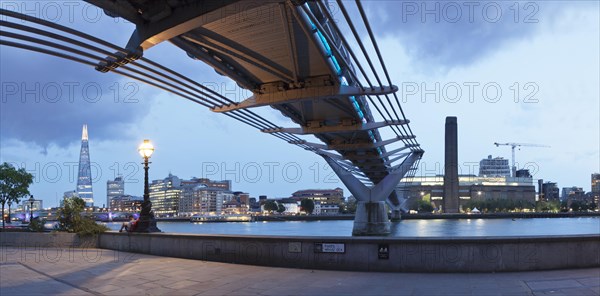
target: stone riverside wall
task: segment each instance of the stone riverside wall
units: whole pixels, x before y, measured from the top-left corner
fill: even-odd
[[[428,238],[354,237],[302,237],[180,234],[157,233],[149,234],[108,232],[100,235],[98,239],[98,247],[106,249],[173,257],[232,263],[296,268],[399,272],[488,272],[537,270],[596,267],[600,266],[600,235],[555,236],[539,237],[466,237]]]

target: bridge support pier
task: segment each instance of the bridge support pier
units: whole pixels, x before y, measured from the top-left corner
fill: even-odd
[[[355,216],[353,231],[353,235],[360,236],[372,235],[373,236],[390,234],[391,223],[388,217],[388,207],[385,203],[393,193],[400,180],[410,169],[415,162],[420,158],[420,154],[412,153],[399,165],[389,171],[387,175],[374,186],[370,188],[366,186],[349,171],[343,167],[330,156],[324,154],[320,154],[328,163],[340,179],[357,200],[357,210]],[[390,208],[396,209],[399,217],[399,205],[395,205]]]
[[[401,212],[399,208],[393,208],[391,211],[391,221],[400,221],[401,219]]]
[[[374,202],[362,201],[358,201],[356,211],[352,235],[357,236],[371,236],[386,235],[390,234],[390,228],[391,224],[388,216],[386,202],[382,201]]]

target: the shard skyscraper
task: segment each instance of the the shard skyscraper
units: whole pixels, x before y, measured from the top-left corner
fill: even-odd
[[[88,137],[87,125],[83,125],[82,136],[82,141],[80,153],[78,173],[77,186],[76,191],[80,198],[82,198],[88,207],[92,207],[94,202],[93,198],[92,183],[91,170],[89,150]]]

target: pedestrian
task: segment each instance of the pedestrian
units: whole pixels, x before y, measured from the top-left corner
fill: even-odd
[[[120,232],[122,232],[124,229],[126,232],[130,232],[134,230],[137,220],[135,220],[133,215],[130,215],[129,217],[129,221],[127,222],[122,223],[122,225],[119,231]]]

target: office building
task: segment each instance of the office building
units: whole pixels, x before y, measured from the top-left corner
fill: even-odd
[[[516,177],[519,178],[532,178],[532,176],[529,170],[527,169],[520,169],[516,171]],[[509,175],[505,175],[508,177],[510,177],[510,173]]]
[[[239,204],[249,206],[250,204],[250,198],[249,193],[242,192],[238,191],[234,192],[233,193],[234,198]]]
[[[333,189],[315,189],[301,190],[297,191],[292,194],[292,198],[296,199],[297,201],[301,201],[302,199],[307,198],[312,199],[316,203],[335,205],[342,205],[344,201],[343,189],[339,188]]]
[[[224,209],[224,203],[236,202],[237,205],[242,200],[248,203],[248,194],[241,192],[231,193],[231,180],[224,180],[218,181],[205,178],[192,178],[188,180],[182,180],[170,173],[168,177],[162,180],[154,180],[150,185],[150,197],[155,215],[159,217],[189,216],[197,214],[222,214]]]
[[[557,185],[557,183],[553,182],[546,182],[542,184],[542,186],[540,200],[545,201],[556,201],[560,200],[560,191]]]
[[[227,191],[224,196],[223,213],[226,214],[246,214],[250,209],[250,198],[248,193],[241,192],[237,191],[235,192],[231,192]]]
[[[339,206],[335,204],[321,204],[320,202],[316,202],[313,211],[313,215],[335,215],[339,214]]]
[[[599,173],[595,173],[591,175],[591,194],[593,197],[596,204],[598,205],[600,200],[600,175]]]
[[[78,174],[76,191],[79,197],[83,199],[87,207],[92,207],[94,203],[93,196],[92,184],[91,167],[89,151],[88,134],[87,125],[83,125],[82,134],[82,138],[78,170]]]
[[[179,210],[178,212],[179,216],[190,216],[200,214],[207,214],[218,215],[222,214],[224,201],[228,199],[230,202],[233,198],[233,194],[221,188],[209,187],[203,184],[193,185],[189,184],[181,187],[181,197],[179,203]]]
[[[181,186],[198,185],[202,184],[208,187],[221,189],[225,191],[231,191],[231,180],[222,180],[220,181],[212,180],[205,178],[199,178],[193,177],[192,179],[188,180],[181,180]]]
[[[562,190],[561,200],[565,201],[569,199],[575,199],[579,200],[585,196],[585,191],[580,187],[572,186],[574,187],[563,187]]]
[[[480,161],[479,174],[480,177],[511,177],[511,172],[508,160],[501,157],[492,158],[489,154],[487,158]]]
[[[259,201],[254,197],[250,197],[252,198],[249,198],[249,210],[253,212],[260,212],[260,205]]]
[[[176,216],[178,212],[179,202],[181,195],[181,180],[176,176],[169,174],[167,178],[160,180],[154,180],[149,186],[149,196],[152,203],[152,209],[156,217],[172,217]]]
[[[107,204],[106,202],[107,207],[112,208],[111,204],[111,200],[115,197],[122,196],[125,194],[124,191],[124,181],[122,177],[118,175],[113,181],[109,180],[107,182]]]
[[[143,198],[129,195],[122,195],[118,196],[113,196],[110,200],[109,208],[111,212],[121,212],[136,213],[141,210],[141,205],[143,201]]]

